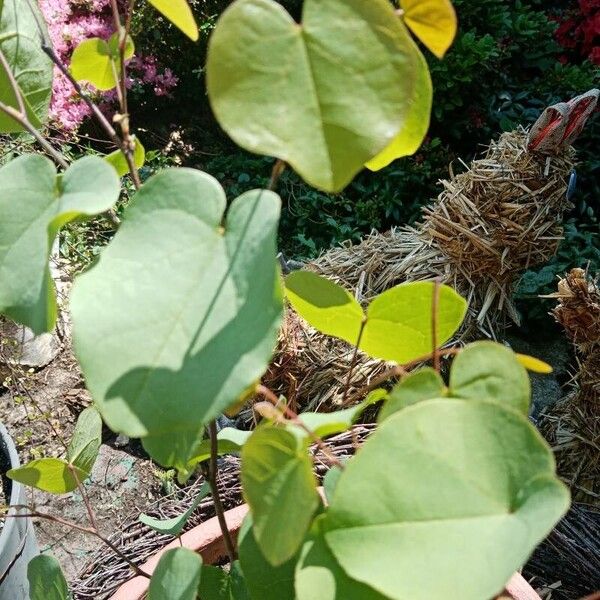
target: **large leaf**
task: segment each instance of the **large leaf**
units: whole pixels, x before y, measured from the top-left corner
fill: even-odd
[[[444,382],[438,373],[433,369],[429,367],[424,367],[405,376],[400,382],[395,385],[389,393],[387,400],[380,410],[378,417],[379,423],[396,412],[416,403],[425,400],[443,397],[446,392]]]
[[[92,38],[82,41],[75,49],[71,58],[70,70],[73,77],[79,81],[87,81],[99,90],[104,91],[113,90],[118,84],[118,78],[121,72],[119,41],[119,34],[114,33],[108,41],[100,38]],[[132,41],[130,37],[126,40],[124,59],[128,60],[133,57],[135,49]]]
[[[450,0],[400,0],[400,6],[404,12],[403,16],[407,25],[428,49],[438,58],[442,58],[452,43],[457,32],[457,21],[456,14]]]
[[[21,467],[9,470],[6,475],[11,479],[19,482],[27,486],[36,488],[54,494],[62,494],[72,492],[78,487],[78,483],[82,483],[89,474],[61,459],[55,458],[44,458],[34,460]]]
[[[338,337],[353,345],[357,344],[360,326],[365,323],[358,348],[375,358],[405,363],[432,352],[433,348],[432,322],[433,302],[435,286],[434,282],[415,282],[398,285],[382,293],[371,302],[365,314],[351,295],[340,286],[316,274],[303,273],[290,275],[286,280],[287,298],[296,312],[321,332]],[[436,341],[438,347],[446,342],[456,332],[463,320],[467,307],[466,301],[448,286],[440,285],[436,323],[437,333]]]
[[[349,461],[337,484],[325,524],[325,540],[347,575],[372,587],[392,600],[426,600],[461,596],[461,600],[477,600],[494,597],[569,507],[568,489],[556,478],[552,452],[524,415],[493,402],[470,400],[436,399],[418,403],[399,412],[383,422],[353,459]]]
[[[405,156],[414,154],[421,145],[429,129],[433,95],[432,83],[429,71],[425,58],[419,51],[419,59],[422,65],[417,71],[417,76],[408,114],[401,130],[387,147],[375,157],[366,163],[366,167],[373,171],[377,171],[389,165],[392,161]]]
[[[387,600],[387,598],[365,584],[351,579],[340,566],[325,542],[321,530],[319,518],[315,523],[310,534],[303,545],[300,557],[297,563],[295,580],[296,600]],[[389,550],[382,548],[378,551],[383,554]],[[396,576],[400,575],[397,571]]]
[[[58,230],[67,223],[75,219],[100,213],[111,207],[118,198],[120,189],[119,181],[113,169],[98,157],[86,157],[75,162],[59,177],[51,161],[40,155],[25,155],[10,162],[0,169],[0,298],[0,311],[14,320],[29,326],[35,333],[51,330],[55,324],[57,312],[54,286],[49,269],[49,253]]]
[[[309,271],[295,271],[287,276],[285,282],[285,290],[287,298],[295,310],[315,328],[324,334],[342,338],[353,344],[357,343],[359,334],[365,315],[362,308],[353,295],[339,285],[326,278]]]
[[[419,70],[425,68],[415,44],[388,0],[304,0],[301,24],[296,23],[280,4],[272,0],[237,0],[222,15],[210,40],[207,65],[207,81],[209,97],[218,121],[238,145],[248,150],[277,157],[287,162],[311,185],[329,191],[340,191],[364,165],[386,147],[410,119]]]
[[[178,548],[167,551],[163,554],[152,576],[149,587],[148,600],[196,600],[201,578],[202,562],[200,555],[186,548]]]
[[[497,343],[486,341],[472,343],[460,352],[453,362],[450,374],[450,391],[451,395],[462,398],[483,399],[493,400],[516,409],[525,414],[529,411],[531,389],[529,377],[525,369],[511,350]]]
[[[192,11],[187,0],[148,0],[151,4],[186,35],[194,41],[198,40],[199,36],[198,28]]]
[[[212,492],[209,484],[205,482],[201,487],[189,508],[179,516],[167,519],[157,519],[145,514],[140,514],[139,521],[143,523],[159,533],[178,537],[183,530],[188,520],[201,502],[205,498]]]
[[[294,576],[295,566],[298,558],[296,554],[284,563],[278,566],[271,565],[264,556],[252,530],[252,516],[248,514],[242,525],[239,535],[238,544],[240,565],[245,577],[247,589],[252,600],[286,600],[294,598]]]
[[[199,589],[199,600],[250,600],[244,575],[237,560],[231,566],[228,573],[220,567],[207,566],[203,566],[202,572],[202,576]]]
[[[256,540],[268,562],[274,566],[282,565],[296,553],[308,529],[312,518],[319,504],[319,497],[316,490],[316,482],[312,467],[312,463],[304,446],[300,445],[294,435],[282,428],[264,425],[256,429],[242,449],[242,464],[241,477],[245,499],[249,504],[253,519],[253,530]]]
[[[67,583],[62,571],[59,563],[53,556],[45,554],[37,556],[28,563],[27,570],[27,577],[29,584],[29,596],[30,600],[68,600],[70,596]]]
[[[102,439],[102,420],[97,410],[93,407],[88,407],[79,415],[71,441],[68,448],[67,457],[68,461],[82,471],[89,475],[97,458]]]
[[[185,471],[203,433],[205,424],[231,405],[266,369],[276,342],[283,305],[280,278],[276,260],[276,236],[280,205],[277,194],[259,190],[247,192],[231,204],[224,229],[221,225],[226,199],[219,182],[207,174],[189,169],[168,169],[152,177],[135,196],[112,243],[103,252],[98,263],[76,281],[71,300],[75,348],[89,389],[108,426],[131,437],[142,437],[144,445],[153,458],[164,466],[174,466]]]
[[[35,127],[39,127],[47,115],[51,96],[53,65],[41,48],[42,41],[40,31],[47,37],[45,24],[36,3],[30,0],[0,0],[0,48],[6,59],[10,70],[15,78],[30,121]],[[10,84],[8,75],[0,64],[0,102],[19,110],[19,104]],[[18,132],[23,131],[22,126],[0,110],[0,133]]]

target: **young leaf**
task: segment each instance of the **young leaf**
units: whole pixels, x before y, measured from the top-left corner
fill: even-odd
[[[425,400],[440,398],[445,395],[446,391],[444,383],[439,374],[433,369],[429,367],[425,367],[407,375],[397,384],[392,389],[388,395],[388,399],[384,404],[381,409],[378,416],[378,422],[381,422],[396,412],[416,403]]]
[[[400,5],[404,13],[404,19],[407,25],[420,40],[437,58],[441,59],[453,42],[457,29],[457,21],[456,14],[450,0],[400,0]]]
[[[282,565],[296,553],[308,529],[313,516],[319,505],[319,499],[316,489],[316,483],[311,461],[307,453],[291,433],[284,429],[273,426],[263,425],[255,430],[242,449],[242,461],[241,478],[245,497],[251,509],[253,520],[253,530],[256,540],[268,562],[274,566]]]
[[[201,580],[202,562],[200,555],[186,548],[177,548],[169,550],[163,554],[151,578],[148,595],[148,600],[196,600],[199,585]]]
[[[347,465],[339,480],[323,525],[325,542],[347,575],[370,586],[392,600],[426,600],[455,597],[459,581],[461,600],[477,600],[494,597],[566,511],[569,504],[569,492],[556,476],[552,452],[526,416],[493,402],[475,400],[438,399],[420,402],[393,415],[384,421]]]
[[[362,307],[353,296],[341,286],[326,278],[309,271],[295,271],[286,277],[285,284],[286,297],[296,312],[320,332],[346,340],[353,344],[357,343],[361,325],[365,317]]]
[[[541,360],[531,356],[523,354],[516,353],[515,355],[520,364],[528,371],[540,374],[550,374],[553,370],[552,366]]]
[[[359,348],[372,357],[404,364],[433,351],[432,320],[434,282],[414,282],[399,285],[382,293],[371,302],[367,310],[367,322]],[[440,285],[439,292],[437,327],[437,347],[441,346],[451,338],[461,325],[467,309],[467,302],[448,286]]]
[[[240,530],[238,541],[239,557],[240,565],[244,575],[249,595],[252,600],[285,600],[294,598],[294,569],[299,556],[295,555],[286,562],[279,566],[272,566],[266,559],[256,541],[252,528],[252,519],[250,513],[245,519]]]
[[[17,87],[25,105],[27,116],[34,127],[39,128],[47,116],[52,91],[53,65],[49,57],[43,52],[40,42],[40,29],[47,36],[45,23],[36,2],[25,2],[21,0],[0,0],[0,49],[5,57],[9,69],[17,83]],[[19,110],[19,105],[4,67],[0,64],[0,102]],[[23,132],[22,126],[4,112],[0,110],[0,133]]]
[[[115,168],[119,177],[127,175],[130,171],[128,163],[123,151],[119,149],[105,156],[104,159]],[[145,149],[137,136],[132,136],[135,145],[133,158],[136,168],[141,168],[145,162]]]
[[[44,554],[35,557],[28,563],[27,570],[27,577],[29,584],[29,596],[30,600],[68,600],[70,597],[67,582],[62,572],[61,567],[57,560],[52,555]]]
[[[67,453],[67,458],[68,462],[79,468],[82,472],[86,473],[86,478],[90,474],[97,457],[101,445],[102,437],[102,420],[97,410],[93,407],[87,407],[79,416]]]
[[[98,38],[91,38],[83,41],[76,47],[72,55],[70,69],[72,76],[78,81],[87,81],[100,91],[107,91],[115,88],[118,84],[117,78],[121,72],[119,49],[119,35],[115,32],[108,41]],[[129,37],[126,42],[125,55],[126,60],[132,58],[135,50],[133,41]]]
[[[300,24],[296,23],[280,4],[272,0],[237,0],[223,13],[210,39],[207,63],[207,82],[209,98],[218,121],[237,144],[250,151],[279,158],[288,163],[311,185],[330,192],[340,191],[367,162],[385,148],[402,128],[410,117],[417,75],[424,66],[415,43],[387,0],[305,0]]]
[[[202,572],[202,576],[199,589],[199,596],[200,600],[251,600],[247,590],[245,578],[238,561],[235,561],[228,572],[224,571],[222,568],[210,566],[203,566]]]
[[[389,165],[392,161],[402,157],[414,154],[421,145],[429,129],[433,92],[431,78],[426,61],[422,53],[418,51],[419,59],[421,64],[416,73],[415,87],[413,93],[413,99],[403,126],[400,131],[388,146],[374,158],[367,162],[365,166],[372,171],[378,171]]]
[[[88,474],[74,466],[63,460],[55,458],[43,458],[32,461],[21,467],[9,470],[6,475],[11,479],[19,482],[27,486],[33,487],[54,494],[62,494],[74,491],[78,486],[78,482],[81,483],[87,478]]]
[[[185,472],[204,431],[204,425],[228,407],[265,372],[277,340],[283,305],[280,276],[276,259],[276,242],[281,200],[271,191],[255,190],[247,192],[231,203],[224,228],[222,224],[226,201],[223,189],[213,177],[192,169],[165,169],[147,181],[127,208],[121,228],[93,267],[76,279],[71,298],[75,351],[98,409],[110,427],[131,437],[142,437],[145,449],[163,466],[173,466]]]
[[[192,11],[187,0],[148,0],[152,5],[187,36],[194,41],[197,41],[199,37],[199,31]]]
[[[51,161],[40,155],[24,155],[10,162],[0,169],[0,241],[0,274],[0,312],[29,327],[37,334],[51,330],[55,325],[57,310],[53,283],[48,267],[49,251],[60,228],[74,219],[99,214],[112,206],[119,196],[120,184],[114,170],[98,157],[86,157],[74,162],[59,178]]]
[[[500,344],[487,341],[471,343],[455,357],[450,372],[450,395],[461,398],[484,399],[492,400],[513,408],[527,415],[529,410],[531,394],[531,387],[529,377],[525,369],[511,350]]]
[[[151,517],[145,514],[140,514],[139,521],[140,521],[159,533],[175,536],[180,535],[188,520],[203,499],[211,493],[211,489],[209,483],[204,483],[201,487],[196,497],[187,511],[177,517],[161,520]]]

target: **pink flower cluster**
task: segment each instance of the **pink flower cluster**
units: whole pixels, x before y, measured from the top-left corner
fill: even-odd
[[[108,39],[114,31],[113,18],[109,0],[39,0],[39,5],[48,26],[49,34],[55,51],[63,63],[68,65],[73,51],[83,40],[94,37]],[[67,132],[75,131],[90,114],[89,108],[78,98],[69,81],[55,68],[52,99],[50,109],[50,118],[55,126]],[[155,56],[137,54],[128,64],[128,87],[148,87],[156,96],[168,96],[179,80],[169,68],[161,69]],[[116,96],[115,91],[104,94],[94,93],[98,95],[96,99],[105,110],[115,106]]]

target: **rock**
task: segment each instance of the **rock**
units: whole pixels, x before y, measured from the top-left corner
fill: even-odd
[[[25,367],[38,369],[47,366],[60,352],[62,345],[58,336],[55,332],[42,334],[37,336],[28,328],[9,321],[1,321],[0,326],[0,338],[4,340],[3,353],[7,362]]]

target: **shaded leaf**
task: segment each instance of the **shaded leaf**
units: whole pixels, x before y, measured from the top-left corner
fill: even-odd
[[[210,101],[218,121],[235,142],[246,150],[277,157],[289,164],[311,185],[330,192],[340,191],[367,162],[387,146],[410,118],[418,72],[425,67],[415,43],[387,0],[351,0],[305,0],[300,24],[296,23],[280,4],[271,0],[237,0],[222,15],[210,40],[207,65],[207,84]]]
[[[35,557],[29,561],[27,568],[27,577],[29,584],[29,596],[30,600],[68,600],[70,597],[67,583],[59,563],[52,555],[44,554]]]
[[[104,159],[115,168],[119,177],[122,177],[130,173],[128,162],[123,151],[119,149],[105,156]],[[133,158],[136,168],[141,168],[145,162],[145,149],[137,136],[132,136],[135,145]]]
[[[323,486],[326,498],[328,503],[331,502],[334,492],[340,477],[343,471],[340,467],[333,465],[327,472],[323,480]]]
[[[199,37],[199,31],[192,11],[187,0],[149,0],[150,3],[172,23],[193,41],[197,41]]]
[[[118,78],[121,73],[119,43],[119,33],[114,33],[108,41],[98,38],[86,39],[77,46],[73,52],[71,59],[70,70],[73,77],[78,81],[87,81],[100,91],[108,91],[118,86]],[[133,42],[128,36],[125,49],[125,60],[132,58],[135,50]]]
[[[439,374],[433,369],[429,367],[424,367],[403,377],[401,381],[395,385],[389,393],[388,399],[384,404],[381,409],[378,416],[378,421],[380,422],[402,409],[421,401],[437,398],[440,398],[445,395],[446,389],[443,381]]]
[[[454,597],[459,584],[461,600],[477,600],[494,597],[565,512],[569,504],[568,490],[556,477],[552,452],[537,431],[524,415],[493,402],[474,400],[438,399],[420,402],[397,413],[385,420],[346,467],[339,480],[324,523],[325,541],[347,575],[372,587],[393,600]]]
[[[483,341],[469,344],[456,356],[452,364],[450,375],[450,394],[461,398],[484,399],[493,400],[516,409],[526,415],[528,414],[531,394],[531,387],[528,374],[515,355],[509,348],[494,342]]]
[[[196,600],[199,585],[201,580],[202,562],[200,555],[186,548],[177,548],[169,550],[163,554],[151,578],[148,595],[148,600]]]
[[[51,330],[55,325],[57,310],[54,286],[49,270],[49,253],[56,235],[62,226],[76,219],[98,214],[110,208],[118,198],[121,185],[114,171],[99,157],[85,157],[75,162],[58,178],[53,162],[40,155],[23,155],[0,168],[0,241],[0,312],[29,327],[37,334]]]
[[[201,487],[196,497],[188,509],[180,516],[167,519],[157,519],[145,514],[140,514],[139,521],[158,532],[166,535],[179,536],[183,530],[188,520],[201,502],[205,498],[212,492],[209,484],[205,482]]]
[[[200,600],[250,600],[244,575],[240,567],[239,561],[235,561],[228,573],[221,568],[210,566],[203,566],[199,592]]]
[[[310,458],[293,434],[284,429],[273,426],[263,425],[256,429],[243,447],[241,475],[244,496],[250,507],[253,519],[253,530],[256,540],[268,562],[275,566],[283,564],[296,553],[307,531],[313,516],[319,505],[319,499],[316,489],[316,482]]]
[[[204,432],[204,424],[235,403],[242,393],[265,372],[276,343],[283,306],[280,278],[276,257],[276,235],[281,202],[275,193],[257,190],[247,192],[231,203],[224,229],[221,225],[226,202],[224,190],[212,176],[191,169],[165,169],[147,181],[127,208],[122,225],[109,246],[104,249],[98,262],[76,280],[71,298],[75,349],[90,391],[105,421],[113,430],[141,439],[149,454],[163,466],[174,466],[185,473]]]
[[[23,99],[29,121],[38,129],[47,117],[51,96],[53,73],[53,63],[41,48],[40,30],[47,36],[46,25],[36,3],[25,0],[0,0],[0,48],[17,83],[19,91]],[[0,102],[19,110],[19,104],[9,81],[8,74],[0,64]],[[0,110],[0,133],[23,132],[22,126]]]
[[[98,455],[102,439],[102,420],[97,410],[93,407],[88,407],[80,413],[76,425],[67,453],[67,460],[89,476]]]
[[[63,460],[55,458],[44,458],[31,461],[22,467],[9,470],[6,475],[11,479],[19,482],[27,486],[36,488],[54,494],[62,494],[74,491],[78,486],[78,480],[80,484],[87,478],[88,474]]]
[[[451,45],[455,37],[457,29],[457,20],[455,11],[450,0],[400,0],[400,5],[404,13],[403,17],[407,25],[420,40],[436,57],[441,59]]]

